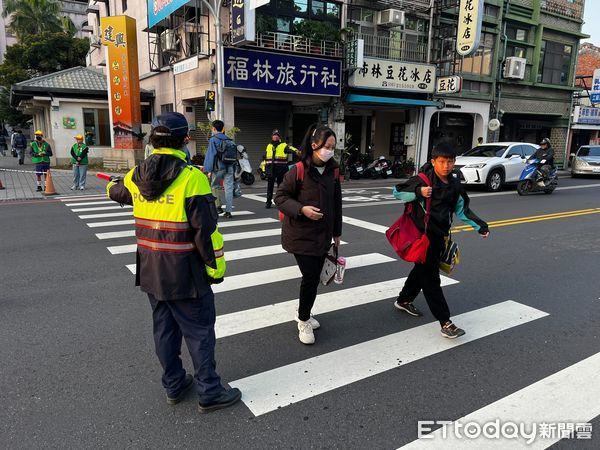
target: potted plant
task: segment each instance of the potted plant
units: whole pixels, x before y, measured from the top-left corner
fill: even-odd
[[[259,45],[269,48],[273,48],[275,44],[274,35],[276,31],[276,17],[270,16],[263,14],[257,14],[256,19],[256,35],[259,40]]]
[[[296,34],[303,36],[309,40],[312,53],[319,54],[323,53],[323,41],[331,41],[340,42],[341,40],[340,30],[330,23],[329,22],[306,20],[296,25],[295,30]]]

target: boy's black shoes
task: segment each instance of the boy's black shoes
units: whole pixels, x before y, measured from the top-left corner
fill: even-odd
[[[398,300],[397,299],[393,306],[399,310],[404,311],[413,316],[418,317],[422,316],[422,314],[418,308],[411,302],[406,302],[402,303]]]
[[[167,403],[170,405],[175,405],[179,403],[185,396],[194,384],[194,379],[192,375],[188,374],[187,373],[182,384],[182,387],[178,395],[172,397],[167,394]]]
[[[232,214],[229,212],[225,212],[223,217],[228,219],[231,218],[232,218]]]
[[[442,336],[450,339],[454,339],[458,337],[462,336],[466,333],[465,332],[464,330],[457,327],[450,321],[448,322],[442,326],[441,330],[441,334]]]
[[[204,404],[200,402],[198,405],[198,411],[201,413],[207,413],[230,406],[236,403],[240,400],[242,396],[241,391],[237,388],[233,388],[223,391],[215,400],[209,403]]]

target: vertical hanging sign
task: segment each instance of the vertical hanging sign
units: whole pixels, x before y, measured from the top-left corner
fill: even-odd
[[[133,134],[141,132],[140,86],[138,70],[136,20],[128,16],[101,17],[102,44],[108,48],[107,77],[109,89],[109,102],[111,110],[112,124],[114,136],[114,147],[120,149],[142,149],[142,141]]]
[[[255,10],[251,9],[249,0],[233,0],[231,4],[231,38],[232,44],[237,45],[255,41]]]
[[[479,48],[481,33],[484,8],[483,4],[483,0],[460,0],[456,46],[457,53],[462,56],[467,56],[471,55]]]

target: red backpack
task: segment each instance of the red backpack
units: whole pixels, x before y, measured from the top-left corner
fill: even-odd
[[[392,247],[401,258],[407,262],[424,263],[426,260],[427,251],[429,246],[429,240],[426,234],[430,215],[431,201],[431,196],[425,202],[424,232],[423,233],[418,229],[413,220],[411,215],[415,202],[411,202],[406,204],[404,212],[398,219],[386,232],[386,236]],[[423,173],[417,174],[426,184],[426,186],[431,186],[429,178]]]
[[[296,171],[296,183],[302,183],[304,178],[304,165],[302,161],[295,163]],[[337,168],[334,168],[334,179],[340,182],[340,172],[339,167],[335,167]],[[281,211],[279,211],[279,221],[283,221],[285,214]]]

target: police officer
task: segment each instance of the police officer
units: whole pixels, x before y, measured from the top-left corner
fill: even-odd
[[[288,170],[288,154],[292,154],[296,153],[297,149],[289,145],[281,140],[281,134],[276,128],[272,133],[271,142],[267,145],[265,157],[266,165],[265,169],[268,182],[266,208],[271,208],[273,195],[274,184],[276,180],[278,188]]]
[[[217,213],[209,183],[205,175],[195,167],[187,164],[183,148],[188,131],[187,121],[181,113],[171,112],[156,117],[152,123],[150,141],[154,148],[152,155],[129,172],[122,181],[111,181],[107,188],[108,196],[117,202],[132,205],[136,224],[137,251],[136,284],[148,295],[153,314],[154,337],[156,353],[164,371],[162,381],[167,397],[167,404],[178,404],[195,383],[199,398],[198,412],[204,413],[232,405],[240,400],[241,392],[236,388],[225,390],[216,371],[215,355],[215,306],[211,284],[221,282],[225,272],[222,236],[217,229]],[[196,371],[194,377],[186,373],[180,357],[182,338],[184,336]]]

